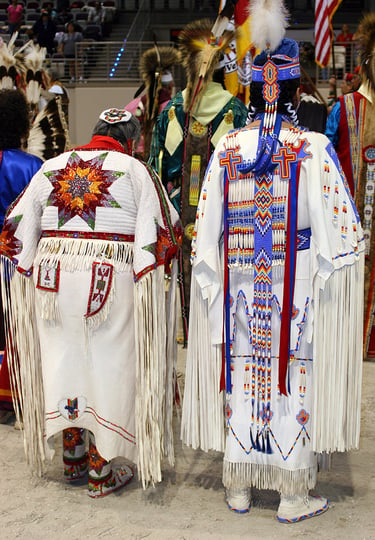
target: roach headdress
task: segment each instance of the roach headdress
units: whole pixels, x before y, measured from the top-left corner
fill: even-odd
[[[220,37],[215,37],[212,31],[212,22],[208,19],[201,19],[193,22],[187,25],[179,36],[179,47],[181,54],[182,64],[185,68],[187,80],[187,94],[184,106],[185,111],[193,112],[199,103],[200,97],[208,83],[212,80],[213,72],[217,67],[221,56],[229,44],[234,39],[235,33],[232,31],[224,31]]]
[[[359,43],[361,70],[362,75],[368,82],[373,92],[375,92],[375,13],[369,13],[361,20],[356,33],[356,37]]]
[[[140,60],[140,64],[139,68],[146,90],[146,98],[145,117],[147,120],[155,119],[158,113],[158,96],[162,82],[162,77],[165,73],[170,71],[175,65],[179,63],[180,59],[178,51],[172,47],[158,47],[156,44],[154,47],[149,49],[144,52]]]

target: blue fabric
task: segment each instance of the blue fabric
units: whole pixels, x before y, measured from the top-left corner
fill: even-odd
[[[33,176],[40,168],[43,162],[39,157],[27,153],[21,150],[15,149],[10,149],[2,151],[2,158],[0,166],[0,226],[2,230],[6,211],[9,206],[18,196],[28,184]]]
[[[335,148],[337,147],[339,138],[338,135],[340,116],[341,112],[341,108],[340,101],[337,101],[333,107],[327,119],[325,134],[330,140]]]
[[[286,65],[298,61],[299,57],[299,47],[297,42],[287,38],[283,38],[276,50],[271,51],[271,52],[267,50],[263,51],[255,57],[254,62],[254,66],[264,65],[270,55],[271,59],[276,58],[278,59],[280,65]]]

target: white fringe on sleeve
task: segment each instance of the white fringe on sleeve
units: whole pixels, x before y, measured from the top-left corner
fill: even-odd
[[[314,368],[313,449],[317,452],[343,451],[358,448],[359,443],[362,371],[363,307],[364,254],[360,253],[357,262],[334,271],[322,288],[319,279],[315,280],[314,289]]]
[[[203,299],[200,288],[194,276],[194,271],[192,277],[190,304],[189,337],[186,368],[184,397],[181,427],[181,437],[184,443],[195,449],[199,447],[205,451],[213,450],[224,451],[225,440],[224,435],[224,392],[220,390],[220,381],[222,366],[222,354],[221,345],[211,345],[207,300]]]

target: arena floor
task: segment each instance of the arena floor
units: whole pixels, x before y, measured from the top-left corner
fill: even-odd
[[[166,469],[163,482],[159,486],[143,491],[135,478],[125,489],[101,499],[92,500],[87,496],[84,485],[69,486],[62,477],[62,454],[58,450],[44,480],[31,479],[26,466],[20,434],[11,424],[1,425],[0,464],[1,487],[0,502],[0,539],[70,539],[159,539],[168,540],[237,539],[241,538],[269,540],[274,539],[369,540],[375,537],[375,364],[366,362],[364,366],[364,378],[361,445],[360,450],[349,454],[333,455],[331,471],[320,474],[316,492],[330,499],[330,510],[318,517],[293,525],[281,525],[274,519],[279,499],[276,492],[253,492],[254,502],[250,514],[238,515],[226,509],[221,481],[221,454],[206,454],[183,447],[179,439],[179,419],[176,415],[176,469]],[[184,351],[180,348],[179,367],[184,366]]]

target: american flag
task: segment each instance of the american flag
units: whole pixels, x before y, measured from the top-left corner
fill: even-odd
[[[315,59],[317,64],[321,67],[327,67],[330,57],[332,40],[333,38],[332,19],[335,12],[339,6],[342,0],[316,0],[315,7]]]

